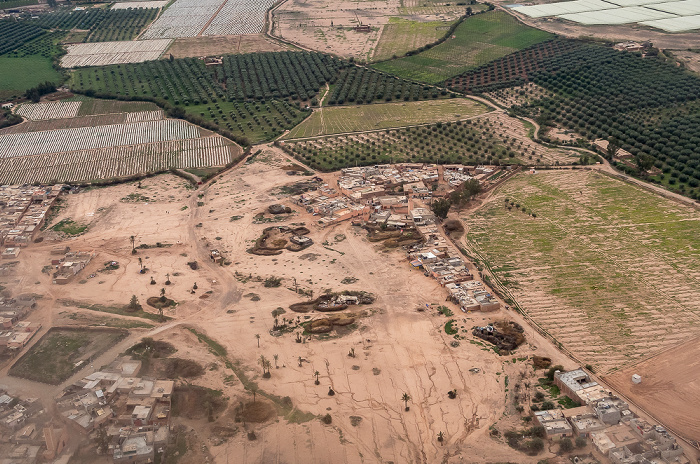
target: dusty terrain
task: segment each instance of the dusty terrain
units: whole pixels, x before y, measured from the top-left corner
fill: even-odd
[[[252,162],[231,170],[200,190],[193,190],[181,179],[167,174],[143,180],[141,189],[134,183],[89,190],[67,197],[56,221],[67,217],[90,225],[83,235],[65,240],[48,231],[43,242],[24,250],[17,274],[1,279],[14,293],[29,292],[44,295],[30,319],[41,321],[46,328],[56,321],[100,320],[157,325],[157,321],[91,311],[86,304],[99,304],[108,308],[122,308],[134,293],[147,311],[145,300],[165,287],[166,295],[179,303],[164,314],[174,319],[152,329],[140,328],[93,363],[102,366],[146,335],[170,341],[178,348],[177,357],[192,359],[207,367],[206,375],[191,382],[223,391],[230,408],[209,425],[235,430],[225,439],[203,427],[205,419],[177,419],[176,424],[186,425],[192,443],[205,444],[216,462],[383,462],[450,462],[537,461],[548,454],[530,458],[510,449],[504,442],[488,437],[491,425],[505,430],[520,422],[505,396],[504,377],[515,378],[528,371],[526,355],[540,353],[573,368],[553,347],[527,329],[531,343],[517,350],[522,362],[500,357],[491,350],[463,339],[458,347],[448,345],[453,339],[444,332],[445,317],[434,311],[417,312],[426,303],[444,304],[444,292],[433,280],[411,270],[401,251],[387,252],[366,240],[365,232],[346,223],[321,231],[309,214],[287,201],[279,188],[305,178],[288,176],[283,168],[291,162],[269,147]],[[340,335],[315,336],[298,345],[293,332],[271,337],[274,308],[286,308],[285,317],[294,318],[287,306],[305,299],[293,291],[295,278],[299,287],[318,295],[325,290],[366,290],[378,297],[361,320]],[[276,256],[252,256],[245,251],[269,223],[253,224],[253,217],[271,204],[282,202],[296,210],[281,224],[307,224],[315,244],[298,254],[287,250]],[[290,423],[282,419],[244,427],[255,432],[258,440],[249,441],[241,424],[233,422],[232,408],[253,398],[242,386],[256,381],[262,395],[289,396],[297,410]],[[53,285],[41,270],[57,245],[97,252],[91,264],[72,282],[64,286]],[[47,402],[58,392],[29,381],[3,376],[0,382],[12,391],[32,392]],[[226,366],[225,359],[213,355],[189,332],[174,327],[190,325],[223,345],[236,371]],[[455,313],[455,318],[466,330],[504,316],[506,312],[486,315]],[[279,359],[270,379],[262,378],[258,358]],[[221,249],[231,265],[217,266],[208,258],[211,247]],[[129,236],[135,235],[135,245],[160,243],[172,246],[142,249],[132,256]],[[272,275],[284,278],[280,287],[267,289],[261,280]],[[107,260],[120,262],[117,271],[99,272]],[[133,192],[147,197],[149,201],[126,201]],[[326,426],[316,417],[330,413],[333,422]],[[403,393],[410,395],[410,411],[404,412]],[[456,388],[458,400],[448,400],[447,391]],[[139,275],[138,257],[149,271]],[[88,373],[84,368],[63,384]],[[440,431],[446,436],[442,447],[436,438]],[[196,260],[199,268],[193,271],[186,263]],[[320,385],[314,385],[314,371],[319,371]],[[358,280],[351,284],[340,283],[348,276]],[[333,397],[326,395],[330,386],[337,392]],[[173,284],[163,285],[168,273]],[[480,373],[469,373],[471,367],[479,367]],[[352,347],[357,356],[347,356]],[[199,289],[190,293],[195,281]],[[158,284],[149,285],[152,276]]]
[[[700,404],[697,400],[700,387],[700,338],[695,338],[644,361],[605,377],[605,381],[618,391],[656,417],[675,432],[690,440],[700,441]],[[642,382],[636,385],[630,380],[633,373],[642,376]]]
[[[375,49],[384,29],[390,18],[400,17],[414,21],[451,21],[458,18],[463,12],[462,7],[456,7],[450,2],[421,2],[429,7],[418,7],[419,2],[395,0],[379,1],[372,0],[359,2],[344,0],[289,0],[274,11],[274,19],[273,34],[290,41],[315,50],[336,54],[345,57],[353,57],[359,60],[372,60]],[[352,29],[358,25],[358,20],[364,25],[369,25],[371,30],[367,32],[357,32]],[[434,38],[426,37],[425,43],[432,42]]]

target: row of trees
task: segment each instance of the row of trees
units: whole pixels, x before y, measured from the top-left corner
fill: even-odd
[[[2,20],[0,23],[0,55],[4,54],[17,48],[39,36],[44,34],[44,30],[38,27],[26,23],[9,20]]]
[[[377,100],[391,101],[395,99],[407,101],[412,100],[424,100],[448,95],[446,90],[426,85],[419,84],[366,68],[353,67],[346,70],[341,74],[335,87],[329,98],[329,105],[355,103],[370,103]]]

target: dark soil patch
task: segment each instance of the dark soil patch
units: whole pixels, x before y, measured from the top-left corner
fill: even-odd
[[[517,322],[503,320],[494,323],[491,329],[488,327],[477,327],[472,331],[473,335],[495,345],[499,349],[499,354],[504,355],[513,351],[525,341],[524,330]]]
[[[234,413],[235,421],[238,422],[242,422],[261,423],[266,422],[276,417],[277,415],[276,409],[274,405],[266,401],[257,400],[256,402],[250,402],[237,407]]]
[[[215,390],[193,385],[183,385],[175,387],[172,399],[172,415],[192,419],[200,419],[208,417],[211,421],[215,420],[217,414],[221,413],[226,408],[228,400],[223,395],[221,391]]]
[[[169,358],[162,361],[165,365],[164,373],[166,377],[170,379],[185,378],[193,378],[198,377],[204,374],[204,368],[199,364],[193,360],[178,358]]]
[[[150,297],[146,300],[148,305],[158,309],[176,306],[177,304],[175,301],[168,298],[158,297]]]
[[[155,340],[149,337],[144,337],[142,341],[134,345],[125,352],[128,354],[138,356],[147,356],[155,358],[159,358],[166,357],[176,352],[177,350],[173,345],[165,341]]]

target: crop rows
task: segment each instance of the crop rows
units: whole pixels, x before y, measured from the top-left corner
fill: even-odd
[[[156,111],[144,111],[125,113],[120,113],[102,114],[60,119],[53,119],[34,121],[28,121],[20,125],[11,126],[0,130],[0,135],[11,134],[16,134],[28,132],[53,131],[53,130],[100,126],[129,123],[134,122],[155,121],[163,119],[163,113],[161,109]]]
[[[199,112],[200,116],[210,120],[219,126],[236,135],[243,136],[254,142],[267,141],[281,134],[286,130],[291,129],[298,124],[308,115],[310,111],[303,111],[283,101],[272,100],[264,102],[226,102],[210,104],[192,108],[193,113]]]
[[[157,15],[159,9],[149,8],[133,7],[135,8],[110,10],[97,8],[93,8],[81,11],[61,11],[48,13],[41,16],[32,23],[47,29],[54,29],[69,30],[73,29],[90,30],[90,34],[86,38],[86,42],[103,42],[108,41],[131,40],[137,36]]]
[[[55,154],[0,159],[0,183],[8,184],[75,182],[115,178],[153,172],[158,172],[173,168],[185,168],[223,166],[235,160],[241,153],[241,149],[220,135],[176,141],[163,141],[142,145],[114,147]]]
[[[366,68],[353,67],[344,71],[340,76],[328,101],[329,105],[356,103],[370,103],[376,100],[383,100],[388,102],[394,100],[424,100],[448,94],[444,89],[439,89],[433,86],[418,84]]]
[[[253,34],[262,32],[265,17],[267,9],[273,4],[275,0],[257,0],[253,2],[249,0],[228,0],[203,33],[203,35],[228,35]]]
[[[101,148],[124,145],[130,145],[200,137],[200,132],[198,128],[182,120],[162,120],[128,124],[121,124],[93,127],[76,128],[37,132],[4,135],[0,136],[0,158],[65,152]]]
[[[277,98],[284,98],[291,97],[295,99],[306,100],[317,94],[320,86],[328,82],[332,82],[334,77],[345,64],[340,60],[330,56],[317,53],[280,52],[269,53],[234,55],[225,56],[223,66],[223,77],[226,83],[228,96],[230,100]]]
[[[146,31],[142,37],[146,39],[165,38],[194,37],[199,34],[219,8],[223,4],[225,0],[176,0]]]
[[[503,124],[512,118],[496,115],[489,115],[478,119],[420,126],[350,135],[330,136],[298,141],[285,141],[283,147],[296,158],[312,167],[326,171],[338,169],[349,166],[397,162],[417,162],[475,164],[515,164],[527,159],[543,163],[555,164],[560,161],[571,160],[566,153],[548,149],[532,142],[524,134],[524,129],[518,120],[519,127],[508,127]]]
[[[157,60],[172,42],[169,38],[160,40],[145,40],[121,42],[106,42],[87,44],[75,44],[67,47],[68,53],[61,59],[61,65],[66,68],[88,66],[100,66],[127,63],[133,63]]]
[[[4,54],[15,49],[37,37],[43,34],[44,32],[41,28],[22,22],[2,20],[0,23],[0,55]]]
[[[74,118],[77,114],[82,103],[78,101],[58,101],[56,102],[52,102],[29,104],[23,104],[17,109],[16,113],[31,120],[53,119]]]
[[[143,1],[139,0],[135,2],[133,1],[120,2],[112,4],[111,10],[116,10],[134,8],[155,8],[157,9],[165,7],[169,2],[168,0],[155,0],[151,1],[149,0]]]
[[[27,42],[18,48],[8,53],[6,56],[17,58],[42,56],[47,58],[51,58],[61,53],[62,53],[62,47],[59,42],[64,38],[67,33],[64,31],[54,31],[40,36],[34,40]]]
[[[537,44],[493,61],[448,80],[443,84],[453,90],[464,92],[487,92],[502,88],[521,85],[530,80],[532,75],[537,71],[545,68],[548,58],[559,56],[581,46],[581,42],[570,40],[555,39]]]

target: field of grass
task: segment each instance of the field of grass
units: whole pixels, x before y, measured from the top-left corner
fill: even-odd
[[[286,138],[290,139],[333,134],[400,127],[421,124],[461,120],[487,112],[489,108],[482,104],[472,100],[460,99],[441,100],[422,102],[413,102],[378,104],[348,107],[331,107],[318,110],[310,117],[290,131]]]
[[[402,15],[463,15],[467,7],[471,7],[473,12],[483,11],[489,7],[484,4],[464,5],[460,5],[456,2],[440,0],[401,0],[399,12]]]
[[[449,38],[443,43],[416,55],[376,64],[374,68],[401,77],[431,83],[438,83],[467,70],[553,37],[550,33],[523,25],[507,13],[499,11],[492,11],[473,16],[465,20],[456,30],[453,38]]]
[[[8,374],[13,376],[54,385],[59,384],[67,379],[78,369],[88,363],[91,357],[95,357],[111,347],[127,335],[128,331],[118,330],[99,330],[81,329],[77,330],[61,329],[51,329],[13,365]],[[76,367],[76,363],[83,361],[81,365]]]
[[[544,171],[533,175],[522,174],[507,182],[484,206],[464,220],[468,233],[464,241],[468,249],[496,278],[500,285],[524,312],[585,364],[591,364],[600,372],[607,373],[675,344],[700,330],[700,233],[700,212],[594,171]]]
[[[62,81],[62,76],[52,67],[52,63],[50,59],[40,56],[29,56],[21,58],[11,58],[4,56],[0,58],[0,91],[5,91],[9,95],[21,96],[26,90],[36,86],[41,83],[48,81],[59,83]]]
[[[388,23],[384,25],[372,59],[376,61],[381,60],[389,59],[395,56],[403,56],[407,51],[415,50],[427,44],[432,43],[444,36],[452,23],[448,21],[430,21],[426,22],[418,21],[414,21],[402,18],[390,18]]]

